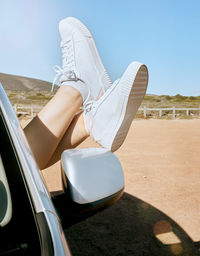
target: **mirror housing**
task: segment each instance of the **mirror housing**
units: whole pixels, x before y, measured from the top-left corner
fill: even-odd
[[[121,165],[115,154],[106,149],[100,148],[82,148],[80,149],[70,149],[63,152],[61,158],[61,164],[63,176],[63,180],[65,185],[65,193],[61,195],[54,197],[53,200],[55,206],[58,214],[62,222],[63,226],[67,227],[82,220],[111,205],[119,199],[123,193],[124,187],[124,177]]]
[[[76,203],[80,204],[84,204],[93,203],[116,194],[124,188],[124,178],[122,168],[120,163],[117,157],[113,153],[106,149],[100,148],[83,148],[81,149],[72,149],[64,151],[61,158],[62,168],[66,176],[67,182],[67,187],[71,196],[71,200]]]

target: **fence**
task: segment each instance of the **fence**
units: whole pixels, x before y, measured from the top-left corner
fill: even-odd
[[[178,108],[174,107],[170,108],[147,108],[145,105],[143,108],[139,108],[138,112],[139,111],[142,111],[143,113],[144,118],[146,118],[148,114],[147,113],[147,112],[158,111],[158,114],[160,118],[163,116],[163,112],[166,111],[171,111],[172,115],[172,118],[175,119],[177,111],[184,111],[186,114],[186,116],[189,116],[191,111],[197,111],[197,115],[200,115],[200,105],[199,108]],[[42,108],[42,106],[35,106],[19,105],[15,104],[14,107],[16,114],[21,114],[30,115],[31,118],[33,118],[35,114],[37,114]]]
[[[185,111],[187,117],[188,116],[189,116],[191,111],[197,111],[197,114],[200,115],[200,107],[198,108],[178,108],[174,107],[170,108],[147,108],[145,105],[143,108],[139,108],[138,112],[139,111],[143,111],[144,117],[145,119],[147,116],[147,111],[158,111],[160,119],[162,117],[163,113],[163,111],[171,111],[172,113],[172,118],[175,119],[176,117],[177,110],[178,111]]]
[[[31,106],[24,105],[20,105],[14,104],[14,107],[13,105],[16,114],[19,115],[19,114],[30,115],[31,119],[42,109],[42,106],[38,106],[30,105]]]

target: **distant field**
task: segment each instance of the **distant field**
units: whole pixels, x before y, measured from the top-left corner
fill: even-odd
[[[196,108],[200,106],[200,96],[195,96],[197,97],[191,96],[183,96],[179,94],[178,94],[174,96],[164,95],[156,96],[158,95],[146,95],[143,101],[142,106],[153,107],[165,108],[166,107],[174,107],[172,106],[179,107],[187,107],[187,108],[191,107]]]
[[[36,105],[43,106],[53,97],[54,93],[48,92],[49,91],[41,92],[42,91],[38,92],[31,91],[27,92],[11,91],[6,91],[9,99],[10,99],[12,105],[16,104],[23,105]]]
[[[183,96],[179,94],[175,95],[176,96],[163,95],[157,96],[159,95],[146,95],[142,103],[142,106],[153,107],[173,107],[171,106],[180,107],[199,107],[200,105],[200,96]],[[7,94],[12,104],[26,104],[39,105],[43,106],[44,105],[53,97],[54,93],[48,92],[47,91],[43,92],[42,91],[38,92],[31,92],[33,91],[25,92],[11,91],[7,91]]]
[[[142,103],[141,108],[145,106],[148,108],[170,108],[174,106],[174,107],[179,108],[199,108],[200,106],[200,96],[183,96],[179,94],[175,95],[176,96],[163,95],[157,96],[159,95],[146,95]],[[32,105],[43,106],[52,98],[55,93],[56,92],[52,93],[47,91],[43,92],[42,91],[38,92],[30,91],[26,92],[12,91],[7,91],[7,94],[13,106],[14,104],[21,105]],[[190,118],[195,117],[200,118],[199,111],[191,111],[190,116],[186,116],[186,112],[177,112],[177,116],[180,116],[180,118]],[[155,112],[147,112],[147,118],[156,117],[157,117],[158,113],[158,112],[153,111]],[[171,115],[171,111],[164,111],[162,117],[164,118],[169,117],[170,119]],[[143,117],[143,113],[141,111],[137,113],[137,118],[141,118]]]
[[[55,93],[50,93],[51,87],[51,83],[44,81],[36,79],[25,77],[19,76],[0,73],[0,81],[7,93],[12,105],[22,105],[37,106],[42,107],[52,98]],[[142,103],[141,108],[145,106],[148,108],[173,108],[171,107],[180,108],[200,108],[200,96],[194,97],[192,96],[188,97],[178,94],[174,96],[164,95],[146,95]],[[190,118],[194,117],[200,118],[199,111],[191,111],[189,116],[186,115],[186,111],[180,111],[176,112],[176,117],[186,118]],[[158,117],[158,111],[152,111],[147,111],[146,118]],[[162,111],[162,118],[171,118],[172,111]],[[136,117],[143,118],[144,114],[139,110]]]
[[[157,96],[159,95],[147,95],[145,96],[141,106],[142,107],[146,106],[148,108],[173,108],[171,107],[180,108],[200,108],[200,96],[195,96],[197,97],[191,96],[183,96],[179,94],[175,95],[176,96],[163,95]],[[184,119],[199,118],[200,118],[200,112],[195,110],[194,112],[193,110],[189,112],[189,115],[186,115],[186,111],[177,111],[176,109],[176,118]],[[147,110],[147,118],[158,118],[158,111],[154,111],[148,112]],[[162,118],[172,119],[172,111],[163,111],[162,114]],[[143,113],[141,111],[137,113],[137,118],[141,118],[143,117]]]

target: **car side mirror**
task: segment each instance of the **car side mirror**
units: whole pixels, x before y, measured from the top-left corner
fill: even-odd
[[[97,203],[101,201],[101,203],[119,196],[119,194],[123,191],[124,185],[124,177],[121,165],[118,159],[115,154],[106,149],[102,148],[84,148],[80,149],[72,149],[64,151],[61,158],[62,168],[67,180],[67,188],[69,192],[71,200],[76,203],[82,205]]]

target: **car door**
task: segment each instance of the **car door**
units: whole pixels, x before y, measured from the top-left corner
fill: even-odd
[[[40,236],[36,217],[33,206],[31,201],[26,183],[24,179],[22,170],[13,145],[1,113],[0,120],[0,183],[0,255],[41,255]]]
[[[7,255],[42,255],[67,256],[71,255],[67,243],[63,230],[48,192],[47,191],[34,158],[18,120],[3,88],[0,83],[0,172],[0,256]]]

